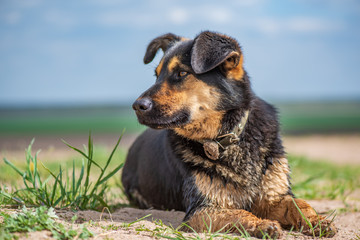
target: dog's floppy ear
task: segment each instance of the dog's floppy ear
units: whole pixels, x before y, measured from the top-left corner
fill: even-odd
[[[148,46],[143,60],[145,64],[147,64],[151,62],[154,58],[158,50],[161,48],[164,52],[169,48],[170,44],[176,41],[180,41],[181,39],[182,38],[178,36],[171,33],[169,33],[158,37],[152,40]]]
[[[195,39],[192,51],[191,60],[191,64],[193,69],[197,74],[201,74],[209,71],[221,65],[222,63],[222,71],[226,72],[238,67],[241,58],[241,51],[237,41],[227,36],[207,31],[199,34]],[[241,65],[239,68],[243,69]]]

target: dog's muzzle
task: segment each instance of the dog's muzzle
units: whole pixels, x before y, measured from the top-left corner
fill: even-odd
[[[136,112],[136,114],[142,114],[147,113],[151,111],[153,107],[153,103],[151,99],[146,97],[145,98],[141,98],[136,100],[133,104],[132,107]]]

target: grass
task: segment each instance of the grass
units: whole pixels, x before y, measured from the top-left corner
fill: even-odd
[[[297,197],[307,199],[336,199],[345,201],[353,191],[360,188],[360,166],[349,166],[337,165],[329,162],[313,161],[304,157],[295,156],[289,155],[289,161],[292,171],[292,189]]]
[[[105,200],[106,192],[108,189],[107,181],[119,171],[123,166],[123,161],[111,171],[107,171],[122,137],[120,137],[104,166],[100,166],[94,159],[94,149],[91,134],[89,137],[87,150],[83,151],[65,142],[70,148],[79,153],[84,157],[80,169],[77,169],[73,161],[70,177],[68,170],[64,170],[60,165],[57,173],[53,172],[41,163],[41,164],[47,171],[49,175],[46,179],[39,173],[38,169],[39,163],[37,159],[38,151],[33,157],[32,152],[32,148],[33,140],[30,144],[26,152],[26,165],[25,169],[20,169],[4,157],[4,162],[14,170],[23,180],[24,188],[18,189],[12,192],[7,192],[5,188],[0,190],[1,200],[7,204],[16,205],[39,206],[45,205],[49,207],[74,208],[82,210],[87,209],[100,209],[105,207],[109,207]],[[90,174],[94,174],[93,167],[96,167],[100,172],[94,183],[90,179]],[[76,172],[79,172],[77,176]]]
[[[44,169],[43,164],[39,164],[37,169],[40,175],[44,175],[48,174],[48,169],[54,172],[58,171],[60,165],[64,169],[72,169],[74,163],[77,171],[80,171],[84,157],[78,153],[70,154],[57,155],[57,149],[53,151],[49,149],[47,154],[39,150],[37,157],[37,161],[43,163],[46,167]],[[2,161],[0,161],[0,172],[3,174],[0,174],[0,183],[5,183],[11,185],[19,185],[19,175],[15,174],[14,173],[13,169]],[[93,157],[99,165],[105,165],[108,158],[109,150],[108,148],[104,146],[94,145],[93,150]],[[108,168],[115,168],[119,162],[123,162],[125,158],[127,151],[119,146],[113,157],[115,160],[111,161]],[[9,159],[17,168],[22,169],[27,169],[27,163],[21,155],[14,158]],[[109,186],[116,185],[114,179],[110,179],[108,182]],[[93,168],[94,173],[98,173],[100,170]],[[66,149],[61,151],[66,151]],[[54,152],[56,154],[51,154]],[[36,138],[35,141],[36,144]]]
[[[80,226],[80,229],[74,229],[72,224],[69,229],[62,224],[56,221],[58,218],[55,213],[53,208],[48,208],[44,206],[38,207],[33,209],[29,209],[24,206],[21,210],[17,212],[12,214],[0,213],[0,215],[3,219],[2,223],[0,223],[0,239],[9,240],[18,238],[19,234],[17,233],[25,233],[46,230],[50,231],[52,233],[52,237],[56,239],[73,239],[75,238],[86,239],[93,236],[93,233],[91,232],[83,225]],[[72,220],[72,223],[74,223],[76,219],[76,215]]]

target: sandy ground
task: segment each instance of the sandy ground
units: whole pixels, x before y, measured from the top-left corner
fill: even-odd
[[[96,234],[94,239],[154,239],[154,231],[150,232],[145,230],[139,232],[139,229],[148,229],[153,230],[159,227],[152,221],[155,219],[161,219],[164,224],[171,225],[176,227],[180,224],[184,214],[183,212],[150,210],[143,210],[128,208],[122,208],[111,214],[92,211],[81,211],[76,213],[83,222],[87,222],[91,219],[93,223],[87,227]],[[318,135],[300,136],[288,136],[284,137],[284,144],[287,152],[293,154],[306,156],[312,159],[323,160],[327,160],[339,164],[360,164],[360,134],[356,135],[336,135],[322,136]],[[319,200],[313,200],[309,203],[320,213],[325,213],[337,209],[337,215],[335,219],[335,223],[339,229],[338,234],[332,239],[360,239],[360,201],[347,202],[347,207],[342,201]],[[33,149],[42,149],[41,156],[44,160],[51,156],[55,156],[59,159],[76,154],[65,146],[59,139],[63,138],[71,144],[80,147],[87,142],[87,136],[37,136]],[[0,137],[0,149],[1,157],[6,157],[12,160],[20,159],[24,160],[24,150],[30,142],[31,137]],[[109,146],[109,150],[115,143],[118,136],[108,135],[98,135],[93,137],[95,145]],[[27,236],[21,236],[21,239],[51,239],[50,233],[45,231],[32,233]],[[57,212],[61,220],[66,223],[70,220],[74,213],[62,210]],[[291,234],[286,233],[282,239],[312,239],[300,234]],[[127,148],[134,140],[136,136],[125,136],[121,144],[122,148]],[[123,223],[129,223],[149,214],[152,214],[148,218],[134,224],[130,227],[124,227]],[[112,225],[111,230],[106,230],[106,226]],[[189,237],[194,235],[186,233]],[[199,235],[203,238],[207,237],[204,235]],[[343,211],[346,207],[347,211]]]
[[[57,214],[60,218],[60,222],[66,225],[70,225],[68,221],[76,214],[79,220],[73,227],[76,228],[82,224],[86,225],[88,229],[94,233],[93,239],[160,239],[154,235],[158,233],[166,234],[164,231],[158,231],[166,227],[156,224],[155,220],[160,220],[166,225],[176,227],[180,225],[185,214],[183,212],[173,211],[145,210],[130,208],[122,208],[111,214],[107,213],[102,213],[94,211],[80,211],[75,213],[70,211],[62,210],[58,210]],[[337,214],[334,222],[338,228],[338,233],[331,239],[352,239],[357,240],[360,236],[360,213],[351,211],[343,213]],[[313,200],[308,202],[321,214],[328,214],[329,211],[337,209],[339,211],[346,207],[341,201],[319,200],[317,201]],[[52,239],[50,232],[43,231],[19,235],[21,239]],[[315,239],[300,233],[284,231],[281,239]],[[209,235],[203,234],[183,233],[184,236],[191,237],[199,237],[207,240]],[[129,226],[124,225],[150,214],[150,216]],[[175,237],[174,235],[167,234],[165,235]],[[358,202],[352,204],[360,204]],[[236,236],[234,233],[232,236]]]
[[[319,135],[297,136],[285,136],[283,139],[284,145],[287,152],[294,155],[300,155],[308,157],[311,159],[329,161],[340,164],[353,164],[360,165],[360,134],[354,134],[350,135]]]

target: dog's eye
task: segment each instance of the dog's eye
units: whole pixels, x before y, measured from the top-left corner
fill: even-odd
[[[178,73],[178,77],[180,78],[185,77],[188,73],[189,72],[181,71],[179,72]]]

